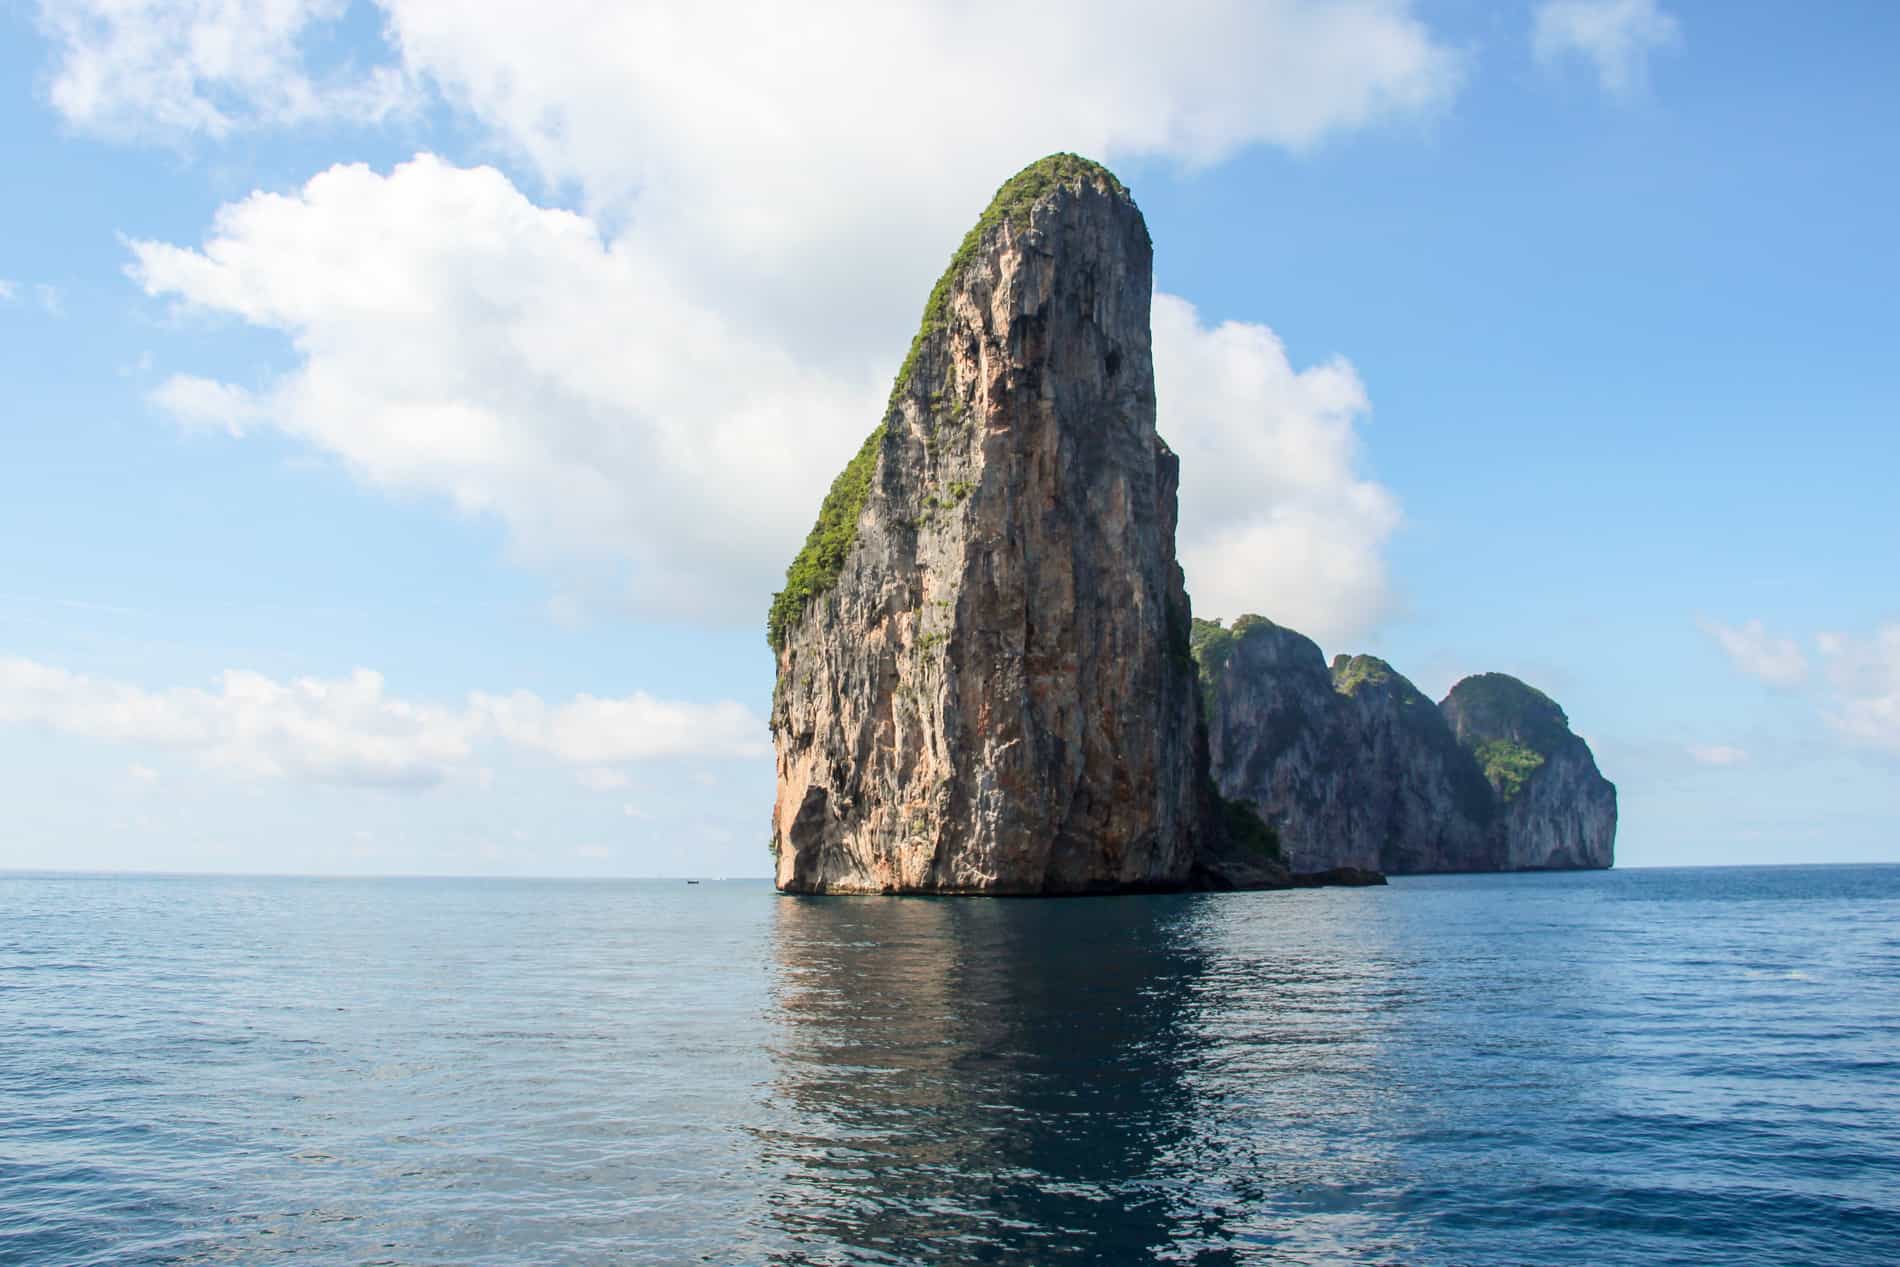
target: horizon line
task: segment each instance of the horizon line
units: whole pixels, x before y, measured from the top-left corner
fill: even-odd
[[[445,872],[323,872],[13,867],[0,865],[0,878],[17,877],[113,879],[280,879],[354,881],[367,880],[453,880],[583,882],[617,881],[640,882],[671,881],[720,882],[773,881],[772,875],[670,874],[666,875],[487,873]],[[1515,871],[1447,872],[1389,876],[1397,881],[1455,876],[1543,876],[1628,871],[1789,869],[1793,868],[1900,867],[1900,859],[1876,860],[1727,863],[1671,863],[1618,865],[1607,868],[1538,869]]]

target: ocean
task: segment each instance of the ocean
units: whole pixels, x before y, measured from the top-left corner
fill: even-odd
[[[762,882],[0,876],[0,1263],[483,1263],[1893,1264],[1900,1261],[1900,867],[1784,867],[1408,878],[1379,889],[1051,900],[785,898]]]

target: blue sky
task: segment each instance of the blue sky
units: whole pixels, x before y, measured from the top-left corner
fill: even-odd
[[[0,207],[0,369],[9,388],[0,483],[0,758],[13,773],[0,867],[350,872],[764,875],[771,789],[763,610],[832,473],[871,427],[930,281],[995,184],[1039,154],[1069,148],[1106,159],[1131,186],[1155,235],[1160,427],[1184,456],[1182,552],[1199,614],[1265,613],[1340,649],[1381,653],[1435,696],[1468,671],[1509,670],[1558,697],[1622,793],[1618,861],[1631,865],[1900,859],[1900,604],[1896,576],[1895,166],[1894,10],[1650,0],[1206,5],[1183,17],[1052,2],[1028,16],[872,4],[798,15],[741,3],[633,13],[587,0],[459,6],[275,0],[234,21],[213,1],[44,0],[0,9],[0,159],[23,177]]]

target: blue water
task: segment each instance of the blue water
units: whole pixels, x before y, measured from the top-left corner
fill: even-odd
[[[780,899],[763,883],[0,877],[0,1261],[12,1263],[898,1263],[1888,1264],[1900,1262],[1900,866],[1652,871],[1399,880],[1386,889],[1052,901]]]

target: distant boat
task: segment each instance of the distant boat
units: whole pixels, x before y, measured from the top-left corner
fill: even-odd
[[[701,883],[701,881],[694,879],[690,879],[685,882],[690,885],[696,885]]]

